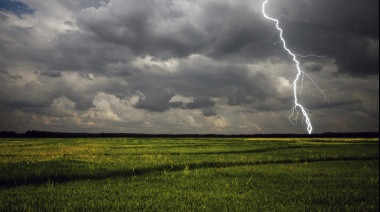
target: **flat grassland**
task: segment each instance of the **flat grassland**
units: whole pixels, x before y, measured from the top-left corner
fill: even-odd
[[[0,143],[0,211],[379,211],[379,139],[289,139],[197,138],[134,138],[9,139],[1,138]]]

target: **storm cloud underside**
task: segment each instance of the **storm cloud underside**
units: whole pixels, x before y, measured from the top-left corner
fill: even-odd
[[[12,130],[16,131],[35,130],[86,132],[186,133],[221,133],[225,134],[258,133],[305,133],[301,122],[294,126],[288,121],[289,109],[292,105],[292,84],[295,68],[291,59],[281,48],[277,31],[261,14],[261,0],[197,0],[191,1],[169,0],[119,0],[53,1],[23,0],[24,10],[18,10],[0,6],[0,130]],[[311,83],[305,82],[303,95],[299,99],[310,110],[316,132],[334,131],[339,132],[378,131],[379,127],[379,55],[378,0],[351,1],[348,5],[346,0],[272,0],[268,6],[268,13],[274,17],[281,17],[281,24],[289,47],[297,54],[309,54],[326,55],[326,58],[304,58],[301,62],[303,70],[313,77],[329,98],[329,105]]]

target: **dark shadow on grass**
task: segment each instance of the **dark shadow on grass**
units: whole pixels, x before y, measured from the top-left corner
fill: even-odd
[[[165,165],[155,167],[141,168],[122,170],[106,170],[108,169],[85,170],[81,169],[83,173],[69,173],[72,167],[68,165],[63,165],[58,161],[52,162],[45,162],[44,166],[46,167],[55,165],[60,167],[52,173],[43,173],[39,175],[34,175],[12,179],[0,179],[0,188],[8,188],[31,185],[40,185],[48,183],[64,183],[88,180],[101,180],[119,177],[124,177],[139,176],[157,172],[172,171],[181,171],[186,168],[192,170],[196,169],[217,168],[222,168],[242,166],[269,165],[267,164],[290,164],[319,162],[338,161],[363,161],[378,160],[379,156],[374,156],[370,157],[335,157],[317,158],[291,159],[268,161],[242,161],[206,162],[185,164]],[[83,165],[83,162],[73,161],[65,161],[70,162],[78,163],[77,165]],[[33,166],[43,165],[44,164],[37,163]]]
[[[211,151],[205,152],[187,153],[179,153],[176,155],[212,155],[231,154],[235,154],[254,153],[266,153],[276,151],[286,150],[303,148],[307,148],[307,146],[282,146],[278,147],[270,147],[257,149],[253,149],[232,151]]]
[[[261,153],[265,153],[277,151],[296,149],[314,148],[318,147],[319,148],[336,148],[345,147],[348,145],[317,145],[319,146],[311,145],[294,145],[290,146],[280,146],[270,147],[255,149],[237,150],[225,151],[205,151],[203,152],[198,150],[197,152],[154,152],[134,153],[107,153],[99,154],[99,156],[131,156],[152,155],[169,155],[173,156],[178,155],[218,155],[239,154],[244,154]]]

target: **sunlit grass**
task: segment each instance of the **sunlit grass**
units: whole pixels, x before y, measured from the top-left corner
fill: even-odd
[[[24,210],[45,211],[108,211],[232,211],[285,210],[289,211],[322,210],[339,211],[343,210],[364,211],[378,211],[379,187],[379,139],[282,139],[196,138],[169,139],[165,138],[139,139],[113,139],[92,139],[0,139],[0,211]]]

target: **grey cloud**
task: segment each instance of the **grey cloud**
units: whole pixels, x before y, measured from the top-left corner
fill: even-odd
[[[214,2],[208,2],[203,5],[197,5],[200,14],[193,13],[183,14],[177,11],[180,3],[169,2],[168,5],[161,4],[155,1],[141,1],[133,0],[123,1],[113,0],[107,6],[96,8],[89,8],[81,12],[78,16],[78,22],[83,29],[93,33],[104,42],[108,42],[117,45],[122,45],[132,50],[135,54],[140,55],[147,54],[162,58],[179,57],[185,57],[191,54],[198,53],[203,53],[211,55],[216,58],[234,57],[234,55],[243,57],[247,54],[246,58],[257,58],[262,59],[268,56],[275,51],[271,48],[265,48],[268,42],[271,42],[272,38],[266,35],[274,30],[265,21],[259,12],[251,10],[252,6],[252,1],[241,1],[232,3],[228,1]],[[186,3],[196,5],[194,1]],[[260,53],[254,50],[261,49]],[[257,0],[254,5],[258,5]]]
[[[341,100],[335,100],[332,102],[330,102],[323,104],[321,102],[317,103],[313,103],[315,104],[311,106],[310,109],[312,109],[319,108],[317,109],[324,108],[331,108],[345,106],[351,106],[356,104],[360,104],[364,102],[363,101],[358,99],[343,99],[345,100],[339,99]]]
[[[81,85],[72,87],[68,84],[63,87],[61,95],[66,97],[70,100],[74,101],[76,109],[81,110],[87,110],[93,107],[93,101],[96,95],[102,92],[107,94],[111,94],[116,96],[120,98],[125,98],[129,96],[130,92],[128,86],[124,83],[116,79],[105,79],[107,78],[101,79],[92,78],[90,79],[85,77],[84,79],[92,83],[86,83],[87,86],[84,88],[80,88]],[[72,83],[74,82],[69,82]]]
[[[171,109],[172,108],[177,108],[185,110],[196,110],[200,109],[202,113],[205,117],[210,117],[218,115],[214,108],[214,106],[217,104],[209,98],[205,97],[199,97],[195,99],[192,102],[186,103],[180,101],[172,102],[169,103]]]
[[[12,85],[6,89],[6,83],[13,83],[6,79],[0,93],[1,104],[7,106],[17,109],[25,110],[27,107],[29,112],[32,108],[49,108],[55,98],[65,97],[74,102],[75,102],[75,109],[80,110],[87,110],[93,107],[93,101],[96,95],[102,92],[105,93],[114,95],[124,99],[132,95],[125,82],[117,79],[107,78],[90,78],[75,74],[70,77],[66,75],[62,75],[59,77],[52,77],[52,73],[46,74],[47,73],[39,75],[38,81],[32,81],[27,83],[23,86]],[[42,112],[44,111],[42,109],[34,110]]]
[[[73,92],[69,92],[64,96],[71,100],[75,102],[75,109],[80,110],[87,110],[94,106],[93,104],[93,100],[96,95],[95,93],[86,93],[86,95],[80,94],[82,93]]]
[[[154,1],[141,1],[133,0],[123,1],[117,0],[107,1],[102,5],[100,1],[89,0],[81,2],[68,1],[60,2],[76,14],[77,21],[83,32],[67,32],[56,37],[54,45],[51,49],[38,49],[38,54],[32,49],[25,49],[6,53],[8,58],[27,59],[48,64],[50,69],[59,70],[68,70],[99,72],[107,73],[107,65],[121,61],[128,62],[135,56],[151,55],[162,59],[184,57],[196,53],[203,54],[221,60],[228,59],[248,61],[262,60],[275,56],[288,60],[284,51],[277,45],[271,45],[278,40],[278,33],[271,22],[263,18],[260,9],[262,1],[240,1],[232,3],[228,1],[209,1],[205,3],[189,2],[199,7],[199,13],[183,13],[173,1],[168,1],[164,4]],[[286,15],[282,20],[284,32],[290,47],[298,53],[305,54],[310,53],[324,55],[335,59],[340,68],[340,72],[361,76],[378,73],[379,68],[378,59],[378,1],[374,0],[355,1],[348,4],[344,0],[333,1],[300,1],[291,0],[285,1],[273,0],[270,5],[269,9],[275,16]],[[22,42],[32,29],[28,28],[13,27],[1,33],[7,33]],[[343,4],[345,9],[341,9]]]
[[[218,115],[214,108],[214,107],[216,104],[215,102],[210,99],[212,98],[206,97],[197,97],[191,102],[184,104],[183,107],[185,109],[193,110],[198,109],[200,109],[204,117],[210,117],[217,116]]]
[[[12,85],[12,86],[6,89],[2,89],[0,92],[0,99],[1,105],[6,106],[23,109],[30,107],[48,107],[53,99],[57,96],[56,92],[46,89],[40,84],[34,81],[32,81],[27,83],[21,87]]]
[[[145,98],[139,100],[134,106],[135,108],[148,110],[156,112],[164,112],[170,109],[171,105],[169,102],[174,96],[174,94],[164,90],[159,89],[161,90],[151,91],[148,93],[144,93]]]
[[[170,109],[176,108],[170,112],[172,120],[186,120],[192,125],[184,126],[194,132],[211,117],[229,112],[224,119],[231,123],[242,123],[242,116],[261,117],[259,125],[265,131],[276,125],[265,123],[267,112],[286,113],[294,103],[291,91],[281,91],[278,87],[293,80],[293,73],[279,70],[281,65],[288,67],[293,62],[279,44],[272,45],[280,39],[273,23],[263,18],[261,12],[261,0],[213,0],[201,1],[111,0],[57,1],[41,2],[41,10],[55,2],[64,6],[68,10],[53,11],[36,13],[15,22],[0,11],[0,114],[10,114],[27,121],[29,116],[38,114],[49,117],[70,117],[77,113],[85,114],[95,110],[94,100],[103,94],[115,96],[120,100],[116,104],[123,105],[122,109],[137,111],[142,120],[150,112],[156,112],[155,117],[165,117]],[[300,98],[308,108],[318,111],[323,110],[320,115],[329,114],[328,110],[338,111],[352,121],[344,129],[353,129],[356,122],[352,110],[366,115],[373,114],[369,119],[378,119],[378,104],[374,101],[378,96],[378,0],[349,1],[341,0],[271,0],[269,12],[276,17],[283,15],[281,22],[289,47],[297,53],[325,55],[327,60],[336,62],[327,64],[321,59],[310,58],[301,62],[306,72],[316,76],[322,87],[333,100],[328,106],[318,94],[310,93],[308,88]],[[52,108],[53,100],[64,96],[76,104],[72,115]],[[56,20],[55,14],[60,14],[62,25],[53,26],[49,32],[44,31],[49,24],[39,25],[39,21]],[[122,128],[130,112],[125,112],[123,121],[114,123],[108,120],[105,125]],[[152,120],[142,121],[132,129],[153,128]],[[45,32],[52,42],[38,43],[40,32]],[[91,115],[75,117],[83,123],[91,122]],[[152,58],[152,64],[135,64],[145,58]],[[187,99],[173,101],[174,96]],[[97,131],[88,126],[80,129]],[[340,75],[336,73],[334,65],[338,66]],[[62,127],[69,122],[61,120]],[[18,114],[11,111],[22,111],[23,115]],[[344,119],[334,115],[332,119]],[[62,30],[63,25],[71,30]],[[278,115],[286,120],[287,115]],[[231,131],[240,129],[231,126]],[[61,17],[70,17],[67,21]],[[8,126],[2,122],[1,127]],[[166,128],[161,126],[155,130]]]
[[[9,80],[13,80],[22,79],[22,76],[18,75],[19,74],[15,74],[9,73],[10,72],[4,70],[0,70],[0,74],[3,74],[1,75],[0,76],[0,80],[1,78],[0,82],[4,83],[2,84],[4,85],[9,83]]]
[[[63,1],[60,1],[61,4],[65,6],[68,10],[75,12],[79,12],[84,9],[91,8],[91,7],[98,8],[102,6],[104,4],[108,4],[110,0],[83,0],[79,1],[75,0],[67,0]]]
[[[308,72],[319,72],[323,70],[323,66],[315,64],[311,65],[305,66],[305,68],[307,71]]]
[[[283,1],[272,1],[271,6],[282,9],[273,9],[271,15],[277,17],[284,15],[281,19],[281,24],[284,30],[284,36],[288,42],[288,46],[298,53],[306,55],[310,53],[314,54],[323,55],[335,59],[337,64],[340,68],[340,72],[356,76],[364,76],[378,74],[379,70],[379,66],[378,53],[379,49],[378,45],[379,39],[379,1],[375,0],[351,1],[349,3],[345,0],[295,1],[296,0]]]
[[[56,70],[47,70],[49,71],[36,72],[34,73],[39,74],[45,76],[51,77],[54,78],[60,77],[62,76],[60,71]]]
[[[231,92],[231,90],[237,87],[245,87],[253,85],[250,80],[252,78],[248,76],[248,70],[243,66],[226,64],[203,57],[196,57],[188,61],[184,61],[179,64],[179,71],[178,76],[173,77],[174,79],[169,85],[177,88],[180,93],[185,96],[196,96],[200,94],[207,97],[222,97]],[[174,80],[177,79],[186,79],[184,82],[180,80]]]
[[[178,65],[178,71],[164,74],[160,73],[147,73],[141,72],[141,75],[137,75],[132,77],[128,76],[125,79],[131,89],[140,91],[147,95],[145,100],[141,100],[136,106],[136,108],[143,109],[148,109],[154,111],[163,112],[172,108],[200,109],[215,106],[215,102],[210,98],[224,98],[230,96],[236,99],[234,102],[230,102],[231,105],[241,105],[264,101],[269,98],[277,96],[277,90],[278,80],[269,72],[265,73],[259,70],[251,74],[247,67],[238,65],[226,65],[225,63],[200,56],[195,56],[190,59],[180,61]],[[177,95],[194,98],[194,101],[186,104],[179,102],[173,102],[169,106],[169,99],[175,95]],[[161,102],[157,98],[165,97]],[[237,96],[240,90],[242,97]],[[162,92],[162,90],[166,90],[171,92]],[[200,93],[203,97],[199,97]],[[155,97],[152,93],[156,94]]]
[[[206,117],[213,117],[218,115],[216,111],[212,108],[206,108],[202,109],[202,114]]]
[[[268,98],[273,97],[279,96],[276,89],[277,83],[275,79],[271,76],[267,74],[262,72],[258,72],[251,78],[242,78],[241,84],[239,83],[236,90],[233,94],[229,96],[229,104],[232,106],[242,105],[249,104],[256,102],[265,102]]]
[[[226,1],[220,2],[210,2],[205,13],[202,18],[207,22],[206,28],[212,29],[211,32],[214,38],[211,48],[211,52],[210,55],[216,58],[226,58],[230,57],[235,58],[244,58],[245,60],[260,59],[266,58],[275,52],[268,44],[274,39],[270,35],[273,31],[272,26],[268,24],[259,11],[252,11],[253,1],[240,1],[233,4]],[[256,2],[256,0],[255,5],[259,6]]]
[[[1,21],[5,21],[9,18],[7,16],[1,13],[0,14],[0,19]]]
[[[247,91],[246,91],[243,89],[238,89],[233,95],[229,97],[229,103],[231,106],[235,106],[243,104],[250,104],[254,102],[256,98],[253,96],[247,95]]]
[[[147,54],[161,57],[162,58],[186,56],[196,51],[206,44],[207,35],[195,24],[174,17],[170,17],[162,16],[168,14],[161,14],[167,9],[155,1],[143,1],[131,0],[125,1],[113,0],[107,6],[98,8],[89,8],[81,12],[78,16],[78,22],[84,30],[94,33],[101,41],[124,46],[128,48],[137,55],[142,55]],[[160,27],[160,23],[166,25]]]
[[[198,98],[197,98],[192,102],[186,104],[185,107],[189,109],[197,109],[211,107],[215,106],[215,102],[210,99],[211,98],[200,97]]]
[[[91,34],[87,33],[71,32],[66,32],[68,33],[62,34],[55,39],[55,45],[59,52],[56,59],[51,63],[51,68],[62,70],[71,70],[85,72],[83,71],[91,72],[106,73],[106,65],[110,63],[121,61],[128,59],[128,53],[124,52],[121,48],[104,44],[96,40]]]
[[[145,100],[141,100],[136,106],[136,108],[149,110],[159,112],[164,112],[170,108],[197,109],[213,108],[216,103],[210,98],[229,98],[229,104],[232,106],[238,106],[251,104],[255,103],[258,104],[258,110],[263,108],[267,100],[271,98],[278,99],[278,102],[282,104],[281,108],[291,100],[290,96],[283,100],[281,95],[278,94],[277,88],[279,81],[269,72],[264,72],[260,70],[252,73],[245,66],[235,65],[227,65],[222,62],[200,56],[196,56],[188,60],[181,60],[178,66],[178,72],[168,74],[160,76],[149,72],[149,76],[141,75],[133,77],[125,77],[131,89],[138,90],[148,94]],[[168,102],[175,94],[195,99],[191,102],[187,103],[179,102]],[[215,113],[215,112],[210,110],[204,112],[207,117]],[[161,93],[164,89],[171,92],[167,92]],[[153,91],[157,96],[152,95]],[[163,97],[163,100],[157,100]]]
[[[176,101],[174,102],[169,102],[170,109],[171,108],[175,108],[186,109],[185,104],[185,103],[180,101]]]

